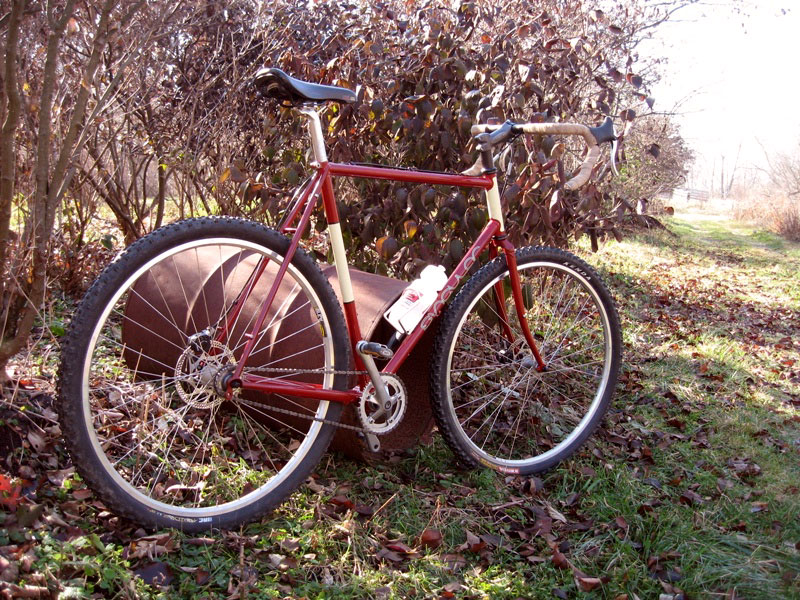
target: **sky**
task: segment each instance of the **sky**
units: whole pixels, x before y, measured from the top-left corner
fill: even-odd
[[[737,164],[737,179],[744,180],[768,165],[764,153],[800,151],[800,3],[795,0],[709,0],[683,8],[657,30],[653,39],[640,46],[641,55],[666,56],[669,62],[663,69],[662,81],[650,90],[656,101],[654,110],[675,111],[682,135],[697,156],[690,182],[691,187],[707,189],[713,175],[717,185],[723,160],[727,173]]]

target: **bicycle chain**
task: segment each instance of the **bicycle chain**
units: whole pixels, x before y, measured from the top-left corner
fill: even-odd
[[[249,401],[238,397],[238,401],[246,405],[268,410],[300,418],[333,426],[366,434],[371,432],[362,427],[354,426],[332,420],[316,417],[306,414],[265,404]],[[280,372],[303,373],[338,374],[355,375],[369,374],[365,371],[357,371],[314,369],[305,369],[260,367],[260,368],[247,369],[252,372]]]
[[[368,375],[368,371],[350,370],[318,369],[281,368],[277,367],[249,367],[246,369],[250,372],[273,372],[296,373],[308,373],[329,374],[364,375]]]
[[[243,404],[256,408],[268,410],[313,421],[363,433],[369,433],[367,430],[361,427],[349,425],[341,422],[312,416],[294,411],[273,406],[250,401],[239,398],[238,401]]]

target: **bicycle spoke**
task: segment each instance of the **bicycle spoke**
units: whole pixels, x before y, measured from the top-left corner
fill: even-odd
[[[480,446],[483,450],[494,428],[496,422],[501,410],[511,394],[514,393],[510,386],[508,386],[502,391],[505,391],[505,395],[498,404],[496,409],[490,413],[488,417],[481,425],[478,429],[473,432],[472,437],[476,437],[478,433],[483,427],[489,423],[488,419],[492,419],[491,425],[487,428],[487,432],[483,444]],[[518,372],[517,372],[512,379],[512,386],[517,378]]]

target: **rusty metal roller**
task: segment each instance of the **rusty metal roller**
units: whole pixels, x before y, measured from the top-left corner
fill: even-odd
[[[149,270],[135,285],[126,305],[122,331],[126,362],[141,373],[158,374],[174,366],[185,344],[184,337],[200,331],[216,320],[224,309],[223,304],[230,306],[255,265],[258,256],[236,248],[198,248],[178,254],[169,261]],[[310,348],[308,337],[313,316],[303,308],[295,290],[286,282],[279,290],[266,322],[271,322],[278,311],[277,326],[268,330],[269,339],[260,340],[247,364],[295,368],[300,364],[312,365],[321,363],[321,350]],[[432,345],[432,326],[398,373],[407,387],[409,405],[404,419],[395,430],[381,438],[382,450],[387,451],[402,451],[429,437],[434,422],[430,408],[428,376],[420,377],[420,373],[427,373]],[[382,317],[383,312],[398,298],[406,284],[400,281],[351,269],[351,276],[358,305],[358,317],[362,335],[371,340],[385,342],[391,336],[392,328]],[[277,266],[271,262],[246,303],[230,336],[230,340],[242,340],[273,279]],[[372,457],[354,431],[339,429],[331,446],[353,458]],[[357,425],[357,416],[354,407],[346,407],[342,417],[345,423]],[[324,271],[338,295],[338,285],[334,267],[325,267]],[[268,402],[291,409],[289,401],[272,396]],[[312,407],[314,400],[291,399],[296,403]],[[303,422],[282,416],[281,420],[300,427]],[[319,375],[303,375],[304,380],[312,382]]]

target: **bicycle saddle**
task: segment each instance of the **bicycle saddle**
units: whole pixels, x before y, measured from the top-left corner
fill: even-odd
[[[356,101],[356,94],[351,90],[340,87],[310,83],[291,77],[280,69],[263,67],[257,72],[254,78],[254,82],[258,89],[266,96],[294,103],[332,101],[349,103]]]

